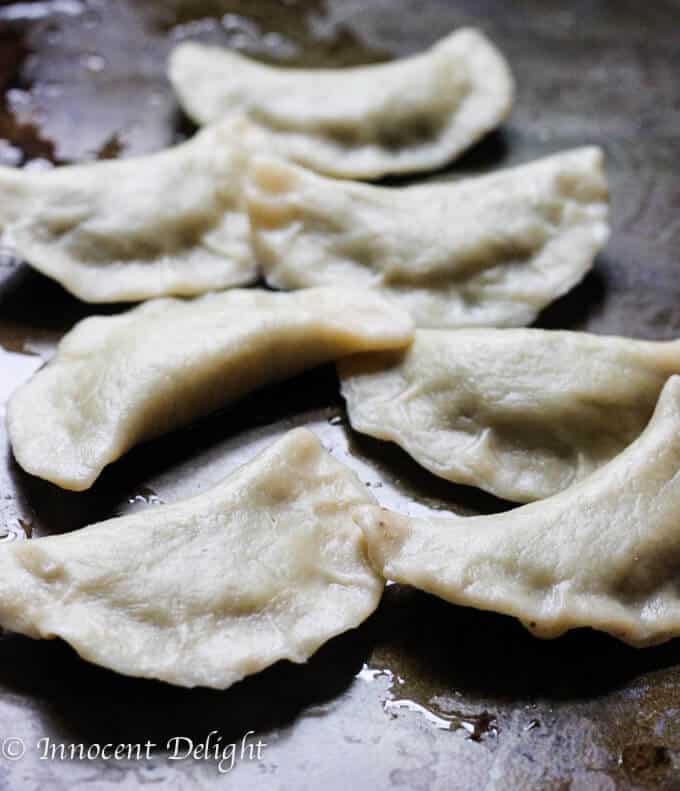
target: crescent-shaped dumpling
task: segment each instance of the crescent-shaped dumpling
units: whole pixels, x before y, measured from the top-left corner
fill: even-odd
[[[591,267],[595,256],[608,238],[608,196],[601,149],[583,148],[551,156],[525,165],[459,181],[398,188],[390,188],[332,180],[278,160],[256,155],[252,160],[248,181],[248,204],[255,250],[268,282],[276,288],[291,289],[320,285],[374,288],[411,312],[418,326],[435,328],[477,326],[519,326],[531,323],[543,308],[577,284]]]
[[[6,545],[0,548],[0,626],[36,638],[63,638],[86,660],[126,675],[158,679],[185,687],[202,686],[222,689],[283,659],[302,663],[332,637],[359,625],[377,606],[384,585],[368,563],[364,538],[350,517],[355,507],[375,501],[352,473],[323,450],[311,432],[297,428],[209,491],[183,501],[97,524],[66,534]]]
[[[167,295],[188,296],[253,282],[259,277],[250,244],[248,219],[242,203],[242,180],[247,159],[244,141],[248,134],[245,122],[236,120],[204,130],[188,142],[158,153],[124,160],[65,166],[39,172],[0,168],[0,230],[4,231],[2,242],[23,259],[83,301],[97,303],[140,300]]]
[[[351,425],[357,431],[398,444],[426,469],[450,481],[476,486],[508,500],[524,502],[549,496],[580,480],[618,454],[639,435],[649,421],[662,388],[670,374],[680,374],[680,341],[653,342],[572,332],[531,329],[472,329],[468,330],[419,330],[412,345],[405,352],[363,354],[341,361],[338,366]]]
[[[463,29],[446,37],[424,53],[390,63],[340,69],[294,69],[264,65],[234,52],[190,42],[179,45],[171,55],[168,74],[184,110],[196,122],[203,125],[242,111],[271,138],[270,145],[280,153],[320,172],[339,177],[369,179],[389,174],[428,171],[443,166],[505,120],[513,103],[513,80],[504,58],[485,36],[474,29]]]
[[[551,638],[577,627],[592,627],[636,646],[654,645],[680,635],[680,376],[671,377],[663,390],[651,422],[638,439],[618,456],[579,483],[549,498],[500,514],[463,518],[407,518],[373,506],[360,509],[357,519],[368,540],[371,559],[384,577],[420,588],[453,603],[515,616],[537,636]]]
[[[291,294],[236,289],[187,301],[172,299],[153,300],[120,315],[86,318],[61,340],[56,357],[11,396],[7,412],[9,437],[15,457],[23,469],[66,489],[78,491],[88,489],[106,466],[141,441],[159,435],[228,404],[262,386],[299,373],[307,368],[361,351],[403,347],[414,335],[409,317],[373,294],[331,289],[312,289]]]

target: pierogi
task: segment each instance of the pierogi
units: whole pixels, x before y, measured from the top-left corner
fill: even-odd
[[[259,275],[250,244],[250,230],[243,204],[243,178],[251,143],[247,142],[250,127],[244,120],[235,120],[203,130],[190,141],[158,153],[124,160],[63,166],[47,171],[26,171],[0,167],[0,227],[3,243],[40,272],[53,279],[83,301],[97,303],[140,300],[161,296],[189,296],[254,282]]]
[[[198,124],[210,123],[242,112],[267,135],[270,148],[315,170],[338,177],[369,179],[391,174],[434,170],[449,162],[491,130],[498,126],[510,112],[514,93],[513,79],[505,59],[480,31],[465,28],[448,36],[423,53],[389,63],[339,69],[300,69],[277,67],[258,63],[236,52],[191,42],[180,44],[171,55],[168,74],[184,111]]]
[[[63,638],[86,660],[123,674],[156,679],[186,687],[201,686],[222,689],[283,659],[304,663],[325,641],[362,623],[376,608],[384,585],[367,561],[364,537],[351,518],[353,508],[375,501],[352,473],[323,450],[312,433],[302,428],[289,433],[209,491],[186,500],[103,522],[66,534],[0,546],[0,625],[33,638]]]
[[[413,329],[409,316],[372,293],[359,293],[334,289],[311,289],[291,294],[236,289],[187,301],[172,299],[153,300],[119,315],[84,319],[62,339],[55,357],[10,398],[7,412],[9,436],[14,454],[22,469],[66,489],[81,491],[91,486],[105,466],[141,441],[159,435],[228,404],[262,386],[285,379],[311,367],[355,352],[402,347],[412,339]]]
[[[370,556],[377,570],[389,579],[414,586],[453,603],[515,616],[538,637],[552,638],[579,626],[603,631],[634,646],[656,645],[680,634],[680,376],[672,376],[663,389],[652,419],[640,437],[617,457],[574,486],[554,496],[501,514],[462,518],[409,518],[372,506],[360,509],[356,517],[368,540]]]
[[[580,480],[618,454],[640,434],[650,418],[662,388],[670,375],[680,373],[680,341],[654,342],[573,332],[532,329],[474,329],[466,330],[418,330],[414,343],[403,352],[362,354],[339,362],[338,367],[351,426],[357,431],[381,439],[393,441],[434,474],[454,482],[476,486],[508,500],[523,502],[547,497]]]
[[[273,158],[254,154],[248,176],[248,207],[255,251],[268,283],[276,288],[293,289],[323,285],[375,289],[410,312],[419,327],[448,328],[483,326],[519,326],[530,324],[542,309],[576,285],[593,265],[594,257],[608,239],[608,197],[601,150],[583,147],[524,165],[461,181],[392,188],[331,180]]]

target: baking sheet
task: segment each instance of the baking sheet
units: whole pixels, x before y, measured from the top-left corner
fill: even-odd
[[[223,693],[182,689],[126,678],[86,664],[61,642],[35,642],[12,634],[0,637],[0,789],[126,789],[151,784],[173,789],[355,789],[680,788],[680,641],[640,652],[585,630],[548,643],[535,640],[511,619],[454,607],[409,588],[392,585],[375,615],[360,629],[331,641],[305,667],[283,663]],[[168,2],[54,0],[0,4],[0,163],[29,167],[138,154],[162,148],[194,132],[177,108],[164,76],[164,60],[174,43],[190,37],[231,46],[273,62],[332,66],[376,61],[421,50],[453,28],[474,23],[484,29],[509,57],[518,82],[518,102],[510,122],[438,178],[448,178],[527,160],[568,147],[594,143],[606,148],[612,196],[613,238],[584,283],[542,314],[538,325],[665,339],[680,333],[680,80],[680,3],[673,0],[588,2],[472,0],[275,0]],[[68,531],[100,519],[175,500],[207,488],[291,426],[309,425],[336,457],[353,467],[382,503],[406,512],[482,513],[509,507],[492,497],[438,480],[421,470],[400,450],[348,432],[332,368],[323,368],[273,389],[164,439],[140,447],[109,468],[90,492],[72,495],[26,475],[13,462],[3,433],[0,469],[0,532],[11,541]],[[60,336],[85,314],[121,309],[86,306],[5,253],[0,256],[0,402],[51,354]],[[40,739],[63,745],[154,744],[143,760],[44,760]],[[163,748],[172,737],[185,737],[197,748],[209,738],[209,757],[170,761]],[[237,754],[233,770],[221,774],[212,749],[235,744]],[[26,754],[14,761],[6,739],[22,739]],[[259,762],[240,747],[265,741]]]

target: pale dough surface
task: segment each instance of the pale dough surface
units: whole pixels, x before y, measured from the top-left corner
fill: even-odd
[[[543,308],[577,284],[593,265],[594,257],[608,239],[608,194],[601,149],[591,147],[564,152],[524,165],[460,181],[393,188],[331,180],[277,159],[254,154],[248,176],[248,206],[255,251],[269,284],[286,290],[321,285],[374,288],[410,312],[419,327],[523,326],[532,322]]]
[[[234,289],[189,300],[156,299],[119,315],[84,319],[60,341],[56,357],[11,396],[7,413],[9,436],[16,460],[27,471],[69,490],[87,490],[106,466],[142,440],[159,435],[228,404],[262,386],[297,374],[308,368],[355,352],[402,347],[412,340],[413,330],[409,316],[373,294],[336,289],[313,289],[292,293]]]
[[[680,342],[643,341],[584,333],[533,329],[473,329],[469,330],[418,330],[413,344],[404,352],[362,354],[337,363],[352,428],[360,432],[398,444],[424,467],[444,479],[478,487],[509,500],[525,502],[550,496],[583,478],[618,454],[641,433],[651,416],[667,377],[680,373]]]
[[[254,282],[259,275],[251,248],[248,219],[243,206],[243,179],[247,162],[247,123],[237,119],[202,131],[190,141],[156,154],[116,161],[62,166],[49,171],[32,172],[0,167],[0,229],[3,233],[2,242],[33,267],[54,280],[83,301],[97,303],[136,301],[161,296],[189,296]]]
[[[63,638],[86,660],[127,675],[158,679],[177,685],[224,688],[283,659],[303,663],[327,640],[362,623],[376,608],[384,585],[367,561],[365,540],[350,516],[354,507],[375,501],[352,473],[323,450],[312,432],[300,428],[288,434],[209,491],[182,502],[103,522],[63,535],[4,545],[0,548],[0,625],[34,638]]]
[[[376,568],[389,579],[413,585],[453,603],[515,616],[537,636],[551,638],[577,627],[593,627],[635,646],[654,645],[680,635],[680,376],[671,377],[663,390],[652,420],[641,436],[618,456],[579,483],[554,496],[501,514],[464,518],[409,518],[375,507],[362,508],[356,517],[368,540],[370,556]]]
[[[169,64],[169,76],[182,107],[195,122],[203,125],[242,111],[272,139],[270,145],[280,153],[320,172],[339,177],[368,179],[390,174],[433,170],[446,164],[501,123],[510,112],[515,90],[507,61],[484,35],[475,29],[464,29],[451,34],[421,54],[388,63],[341,69],[295,69],[263,65],[235,52],[191,42],[180,44],[172,53]]]

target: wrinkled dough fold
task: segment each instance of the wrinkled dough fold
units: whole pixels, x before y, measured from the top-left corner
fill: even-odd
[[[195,498],[100,523],[66,534],[2,546],[0,550],[0,625],[34,638],[63,638],[85,659],[123,674],[158,679],[177,685],[224,688],[283,659],[304,663],[327,639],[359,625],[377,606],[383,585],[367,561],[364,538],[351,519],[352,508],[374,501],[351,472],[329,456],[309,431],[300,428],[288,434],[215,487]]]
[[[59,167],[42,173],[0,168],[0,229],[4,231],[2,241],[22,259],[84,301],[98,303],[141,300],[166,295],[188,296],[253,282],[259,277],[250,244],[250,230],[242,199],[242,182],[247,160],[247,124],[237,120],[204,130],[188,142],[155,154],[125,160]]]
[[[501,123],[510,112],[515,89],[507,63],[490,41],[478,31],[466,28],[449,35],[424,53],[389,63],[339,69],[293,69],[260,64],[234,52],[190,42],[179,45],[170,57],[169,78],[185,111],[196,123],[205,124],[243,111],[270,139],[269,145],[278,152],[320,172],[339,177],[369,179],[392,173],[427,171],[443,166]]]
[[[356,517],[368,540],[370,556],[376,568],[389,579],[412,585],[454,603],[516,616],[537,636],[553,638],[575,627],[593,627],[635,646],[658,644],[680,634],[680,377],[673,375],[664,388],[651,421],[640,437],[617,457],[574,486],[550,498],[497,515],[452,519],[407,518],[376,507],[362,508]]]
[[[550,496],[580,480],[618,454],[639,435],[649,421],[662,388],[670,375],[680,373],[680,342],[652,342],[571,332],[530,329],[474,329],[466,330],[418,330],[413,344],[404,351],[359,355],[337,363],[351,426],[357,431],[398,444],[426,469],[453,482],[476,486],[508,500],[525,502]]]
[[[232,402],[259,387],[299,373],[308,368],[355,352],[402,347],[413,339],[412,323],[408,316],[375,295],[336,289],[312,289],[291,294],[236,289],[187,301],[172,299],[153,300],[120,315],[85,319],[63,338],[54,359],[11,396],[7,413],[10,442],[17,461],[27,471],[69,490],[86,490],[106,466],[142,440],[159,435]]]
[[[480,326],[519,326],[531,323],[543,308],[577,284],[592,266],[594,258],[608,238],[608,199],[602,152],[597,148],[584,148],[562,153],[525,165],[462,181],[393,188],[334,181],[269,157],[254,155],[248,179],[248,207],[255,251],[268,282],[274,287],[289,289],[328,285],[374,288],[412,313],[418,327],[449,328]]]

